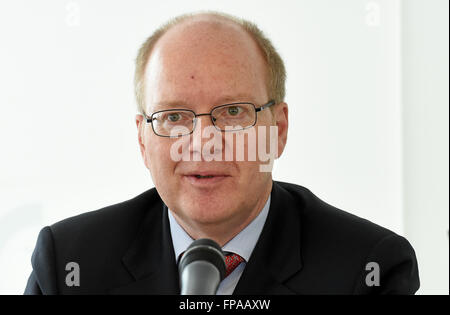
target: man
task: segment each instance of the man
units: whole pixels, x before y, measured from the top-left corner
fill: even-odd
[[[219,294],[414,294],[419,286],[417,264],[414,251],[406,239],[388,230],[326,204],[304,187],[272,180],[270,169],[273,158],[280,156],[286,144],[288,127],[288,107],[284,100],[285,69],[282,60],[268,39],[251,23],[219,13],[204,13],[178,17],[155,32],[141,47],[136,63],[135,84],[139,113],[136,117],[139,144],[144,162],[151,174],[155,187],[131,200],[59,222],[41,231],[32,259],[33,270],[24,293],[34,294],[180,294],[177,262],[191,242],[202,237],[216,241],[227,255],[227,275],[218,288]]]

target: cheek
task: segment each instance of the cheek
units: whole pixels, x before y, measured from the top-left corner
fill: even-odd
[[[275,127],[268,124],[266,125],[261,125],[257,127],[256,140],[256,153],[258,164],[264,163],[263,164],[267,163],[270,158],[275,150],[277,137],[277,133],[276,129],[272,129]]]
[[[148,137],[148,141],[146,143],[146,153],[145,151],[146,159],[146,164],[153,176],[158,176],[158,174],[164,175],[168,172],[173,169],[174,162],[170,159],[170,145],[169,141],[163,141],[167,140],[159,137],[156,140],[155,137]]]

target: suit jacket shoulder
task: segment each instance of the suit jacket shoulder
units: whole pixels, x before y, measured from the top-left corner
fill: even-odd
[[[295,293],[342,294],[413,294],[419,289],[419,282],[417,262],[414,250],[406,239],[389,230],[369,221],[339,209],[323,201],[306,188],[295,184],[276,182],[280,192],[295,208],[298,213],[298,227],[300,234],[301,271],[289,281]],[[374,278],[379,270],[379,278]]]
[[[395,233],[383,227],[372,222],[335,207],[325,202],[308,189],[299,185],[280,182],[276,182],[293,198],[293,202],[297,205],[297,208],[304,223],[302,227],[307,229],[312,227],[323,232],[328,232],[327,234],[335,236],[337,234],[350,237],[358,236],[362,242],[366,242],[370,243],[378,240],[384,237]]]
[[[123,265],[122,259],[142,230],[142,223],[153,214],[158,217],[162,202],[155,188],[153,188],[129,200],[97,210],[88,212],[65,219],[42,229],[32,256],[32,264],[33,270],[27,285],[26,294],[106,294],[109,287],[125,282],[133,281],[132,275]],[[80,268],[80,286],[68,286],[66,278],[71,269],[66,269],[69,263],[76,263]]]

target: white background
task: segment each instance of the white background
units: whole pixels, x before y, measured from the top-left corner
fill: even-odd
[[[0,9],[0,294],[21,294],[31,271],[30,258],[40,229],[61,219],[128,199],[154,186],[139,154],[134,117],[136,110],[133,92],[134,59],[140,45],[158,25],[179,14],[210,9],[230,13],[256,22],[273,41],[285,61],[288,73],[287,97],[290,113],[290,126],[287,148],[275,166],[274,179],[304,185],[329,204],[373,221],[407,237],[416,250],[419,261],[422,294],[449,294],[448,195],[448,107],[448,0],[367,0],[191,1],[121,1],[1,0]]]

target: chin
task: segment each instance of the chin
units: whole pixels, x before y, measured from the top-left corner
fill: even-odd
[[[226,220],[232,216],[234,207],[230,205],[228,206],[223,204],[219,206],[215,205],[202,206],[201,204],[196,204],[195,208],[187,209],[183,209],[185,213],[190,219],[202,224],[211,224],[220,222]]]

